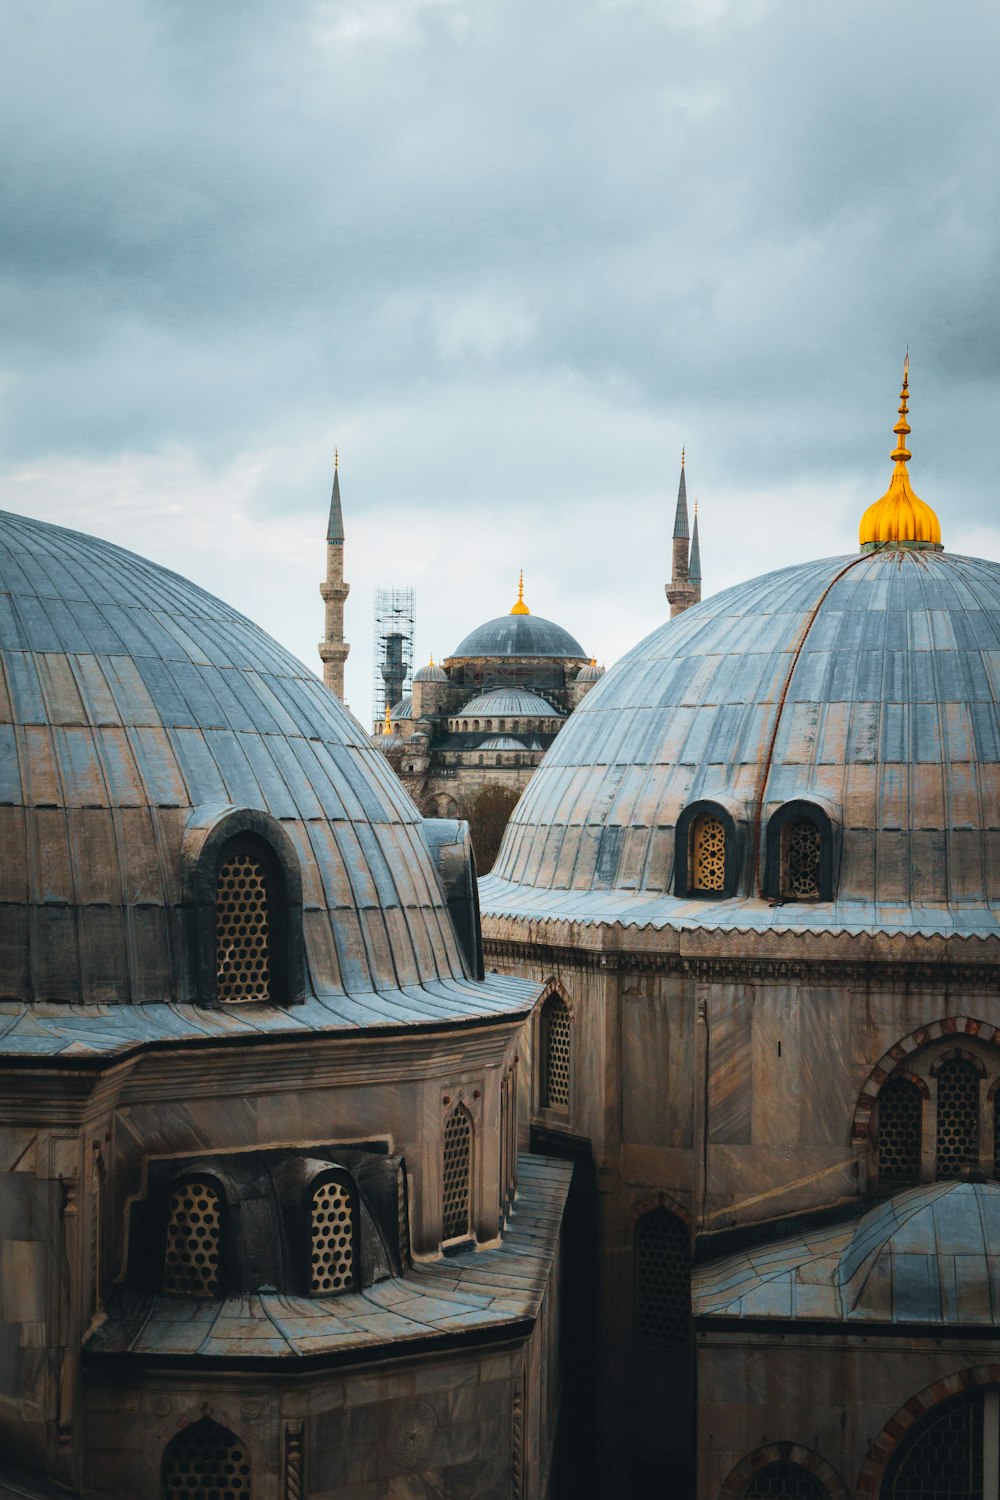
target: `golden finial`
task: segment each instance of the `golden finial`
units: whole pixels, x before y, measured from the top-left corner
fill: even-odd
[[[596,657],[592,657],[589,663],[591,667],[596,667],[597,665]]]
[[[684,468],[685,464],[686,450],[685,446],[682,446],[682,453],[681,458],[682,468]]]
[[[435,664],[433,653],[431,653],[429,659],[429,666],[433,667]]]
[[[335,446],[335,472],[337,472],[339,468],[339,449]]]
[[[519,575],[518,595],[515,603],[510,611],[511,615],[530,615],[530,610],[524,601],[523,593],[524,585],[524,575],[522,569]]]
[[[383,721],[382,732],[385,734],[390,734],[392,729],[391,722],[391,708],[387,702],[385,709],[384,722]]]
[[[912,456],[905,443],[911,430],[907,420],[909,356],[907,350],[904,365],[898,420],[893,429],[897,442],[890,455],[895,465],[889,487],[883,496],[866,510],[860,523],[859,536],[862,549],[873,549],[889,544],[918,548],[941,548],[941,526],[933,509],[918,497],[912,489],[907,464]]]

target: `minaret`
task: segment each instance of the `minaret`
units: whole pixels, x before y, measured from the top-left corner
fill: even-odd
[[[694,509],[694,517],[688,568],[688,583],[692,594],[691,603],[699,603],[701,599],[701,574],[700,551],[698,517],[698,502],[696,498]]]
[[[344,531],[339,482],[339,454],[335,449],[335,467],[327,533],[326,579],[319,587],[325,606],[324,638],[318,649],[323,665],[323,678],[325,685],[343,701],[344,691],[344,665],[351,646],[344,640],[344,605],[351,587],[344,582]]]
[[[685,450],[682,448],[681,467],[672,543],[672,572],[670,584],[665,585],[665,593],[670,606],[670,618],[675,617],[700,599],[700,578],[696,590],[691,584],[689,551],[693,551],[690,541],[686,489],[685,464]],[[694,556],[700,569],[697,551]]]

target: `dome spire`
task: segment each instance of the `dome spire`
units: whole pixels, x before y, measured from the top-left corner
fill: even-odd
[[[912,489],[907,464],[912,456],[905,443],[911,430],[907,420],[909,356],[907,349],[898,412],[899,419],[893,429],[898,442],[890,455],[895,465],[889,487],[883,496],[866,510],[861,520],[859,535],[862,550],[873,550],[886,545],[941,550],[941,533],[939,521],[933,509],[918,497]]]
[[[518,595],[515,603],[510,610],[510,615],[530,615],[530,610],[524,601],[523,593],[524,589],[524,576],[522,568],[519,575]]]

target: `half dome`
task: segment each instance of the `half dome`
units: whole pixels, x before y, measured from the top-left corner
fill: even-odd
[[[526,689],[504,687],[490,690],[473,698],[452,716],[464,718],[474,714],[498,717],[547,717],[562,718],[559,712],[544,698]]]
[[[1000,835],[1000,564],[933,551],[888,549],[794,566],[728,589],[663,625],[612,667],[572,714],[513,812],[494,870],[482,883],[481,903],[488,914],[696,926],[995,934]],[[761,896],[765,833],[770,816],[799,798],[821,805],[837,835],[834,900],[775,906]],[[687,899],[673,895],[676,830],[682,812],[699,800],[717,800],[742,821],[747,845],[738,890],[730,899]]]

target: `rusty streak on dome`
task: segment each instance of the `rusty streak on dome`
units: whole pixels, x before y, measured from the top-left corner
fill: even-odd
[[[911,430],[907,421],[909,353],[905,358],[898,421],[893,430],[897,436],[897,444],[891,454],[895,467],[889,487],[883,496],[866,510],[860,523],[859,538],[862,550],[869,550],[888,545],[919,549],[941,549],[941,530],[937,515],[912,489],[907,464],[911,454],[906,446],[906,439]]]

